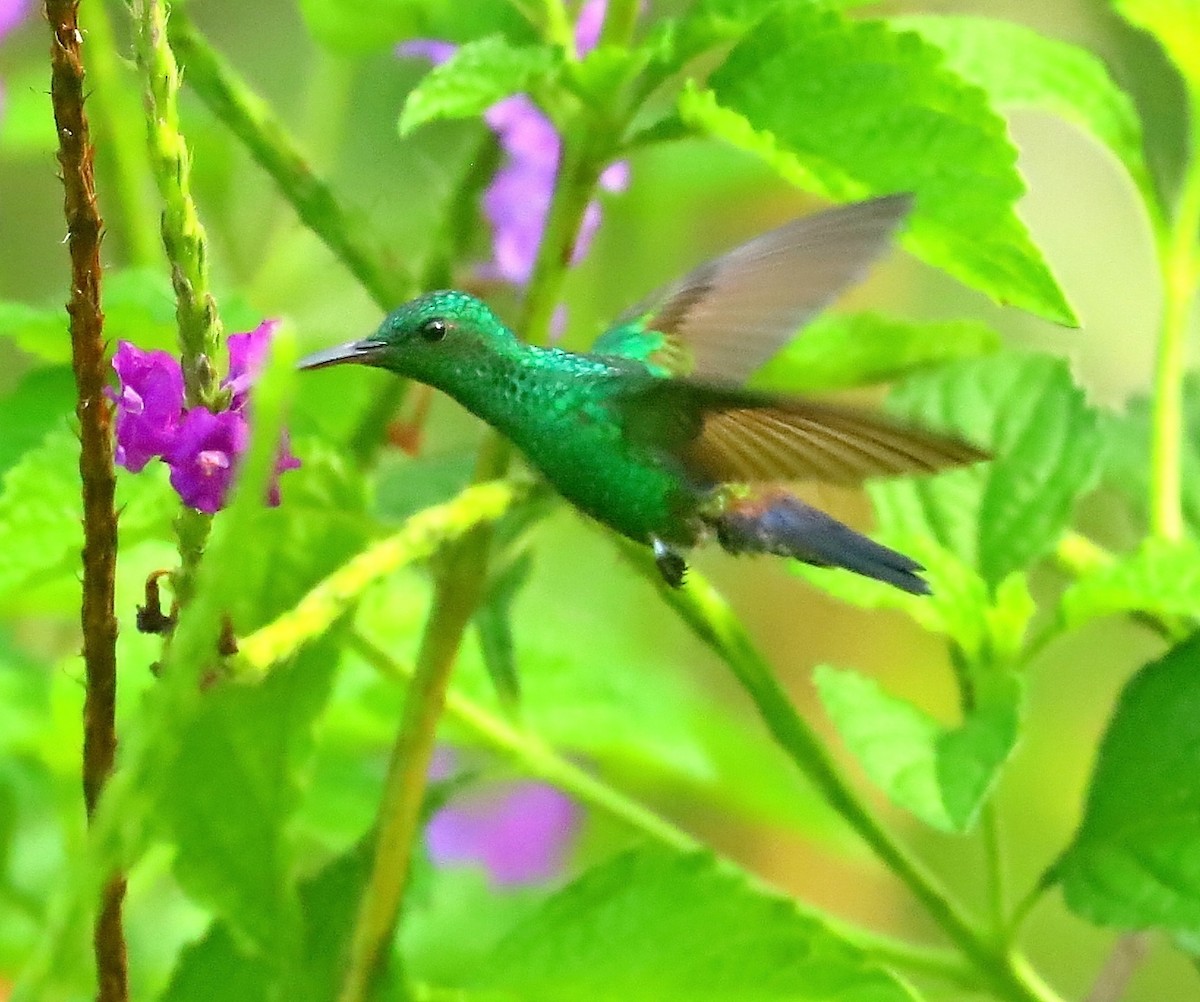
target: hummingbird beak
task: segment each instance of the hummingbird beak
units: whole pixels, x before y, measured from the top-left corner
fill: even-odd
[[[297,368],[301,370],[316,369],[346,363],[352,363],[370,365],[377,364],[383,351],[387,347],[386,342],[375,338],[365,338],[315,352],[304,357],[297,364]]]

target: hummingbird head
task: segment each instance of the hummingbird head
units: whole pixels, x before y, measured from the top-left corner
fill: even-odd
[[[445,389],[475,360],[495,353],[507,344],[516,344],[515,338],[480,299],[460,291],[438,291],[422,295],[393,310],[369,337],[310,354],[298,362],[299,369],[313,369],[348,363],[371,365]]]

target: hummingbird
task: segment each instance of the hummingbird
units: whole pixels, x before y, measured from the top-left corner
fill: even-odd
[[[453,290],[427,292],[391,311],[372,335],[309,355],[298,363],[303,370],[350,363],[379,367],[442,390],[510,439],[561,495],[583,512],[631,540],[651,547],[663,580],[681,587],[687,567],[683,551],[713,538],[729,553],[772,553],[824,567],[843,568],[918,595],[931,591],[918,562],[861,534],[797,497],[788,487],[804,480],[855,486],[872,477],[927,473],[988,458],[986,452],[956,437],[927,431],[865,409],[803,397],[753,391],[740,385],[842,291],[863,276],[911,210],[912,196],[898,193],[838,207],[793,220],[709,261],[631,307],[583,353],[525,343],[476,296]]]

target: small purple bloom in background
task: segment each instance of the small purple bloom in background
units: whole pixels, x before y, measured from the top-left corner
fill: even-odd
[[[483,206],[493,234],[493,258],[482,269],[483,274],[523,286],[530,280],[545,225],[561,155],[561,141],[552,123],[530,98],[520,93],[491,105],[484,116],[504,152],[504,159],[484,194]],[[606,0],[588,0],[581,9],[575,30],[575,42],[578,55],[584,55],[597,45],[606,10]],[[456,51],[452,44],[436,40],[414,40],[397,47],[400,55],[427,58],[439,65]],[[601,219],[600,204],[594,200],[587,206],[572,256],[573,265],[583,259]],[[600,187],[609,192],[623,192],[628,184],[628,165],[622,162],[610,165],[600,177]]]
[[[497,886],[510,886],[544,881],[562,872],[570,846],[581,819],[581,809],[564,794],[545,784],[532,780],[492,787],[483,793],[459,797],[436,813],[427,825],[426,838],[430,855],[435,865],[475,864],[483,867]]]
[[[164,351],[145,352],[128,342],[120,341],[112,363],[120,382],[119,391],[108,390],[108,396],[116,405],[116,462],[132,472],[140,472],[151,459],[160,458],[170,467],[170,482],[186,505],[211,515],[223,507],[241,458],[249,444],[249,427],[246,415],[252,385],[262,371],[278,321],[268,319],[252,332],[231,335],[227,340],[230,361],[228,375],[221,386],[232,395],[229,409],[214,413],[203,407],[185,408],[184,385],[179,360]],[[277,458],[274,477],[268,491],[267,503],[275,507],[280,503],[279,475],[300,466],[285,433]]]

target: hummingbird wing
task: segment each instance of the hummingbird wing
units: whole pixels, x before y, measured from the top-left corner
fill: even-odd
[[[798,219],[761,235],[690,272],[679,281],[656,292],[622,315],[613,327],[599,338],[591,351],[637,359],[664,373],[739,384],[766,362],[795,332],[835,299],[846,286],[860,279],[887,245],[891,235],[910,210],[913,197],[899,193],[843,206]]]
[[[657,379],[626,402],[626,434],[634,441],[664,450],[678,459],[690,476],[703,483],[754,483],[814,481],[853,486],[873,477],[926,473],[990,458],[988,453],[957,437],[930,432],[879,414],[845,405],[754,393],[680,379]]]

